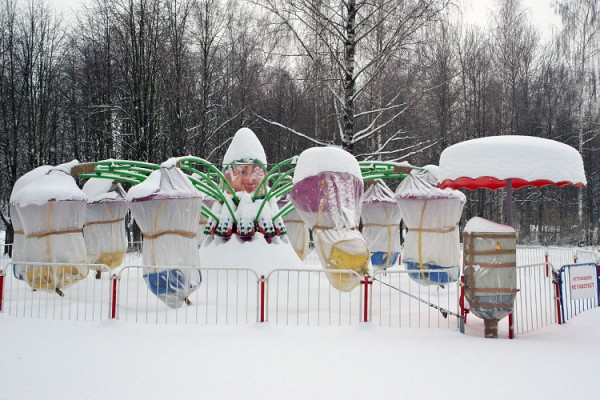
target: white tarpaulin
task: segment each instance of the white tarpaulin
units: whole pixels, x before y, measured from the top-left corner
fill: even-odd
[[[371,185],[363,195],[361,200],[362,206],[361,214],[362,226],[362,234],[367,242],[369,250],[371,254],[371,264],[376,268],[388,268],[396,265],[401,248],[400,239],[400,227],[401,219],[400,210],[392,192],[387,185],[381,181],[377,181]]]
[[[22,176],[16,181],[11,193],[10,202],[10,211],[11,221],[13,225],[13,230],[14,234],[13,239],[12,260],[16,262],[26,261],[23,255],[23,248],[25,239],[23,226],[16,207],[14,203],[14,199],[18,191],[45,174],[54,167],[45,165],[36,168],[28,172]]]
[[[184,173],[171,162],[166,162],[159,170],[152,172],[145,181],[131,188],[127,195],[127,200],[133,216],[143,233],[143,244],[142,257],[144,266],[153,266],[157,268],[145,268],[144,277],[151,291],[170,307],[177,308],[189,301],[188,296],[200,285],[201,279],[199,271],[192,268],[200,266],[196,235],[201,212],[202,196],[192,185]],[[159,268],[161,267],[190,267],[188,268]]]
[[[313,148],[306,150],[299,156],[293,179],[294,186],[289,196],[297,211],[304,221],[312,228],[315,247],[324,268],[330,270],[343,269],[354,270],[360,275],[368,272],[369,258],[367,243],[356,228],[360,218],[360,199],[363,193],[363,184],[358,163],[352,155],[339,148],[327,147],[329,148]],[[358,286],[360,280],[348,274],[332,274],[327,275],[332,286],[342,291],[349,291]]]
[[[122,264],[127,250],[127,239],[125,225],[125,218],[127,211],[127,205],[125,201],[125,192],[119,183],[113,183],[110,179],[91,178],[84,185],[82,189],[88,198],[86,213],[86,222],[83,230],[89,263],[106,265],[114,269]]]
[[[309,230],[307,224],[302,219],[295,209],[282,218],[286,228],[286,235],[299,258],[304,261],[308,252],[309,242]],[[285,201],[281,203],[281,207],[288,203]]]
[[[79,188],[70,173],[71,168],[79,163],[76,161],[49,169],[47,173],[40,176],[15,193],[13,202],[22,224],[25,236],[22,251],[19,257],[26,261],[47,263],[80,264],[87,263],[86,250],[82,230],[85,220],[86,196]],[[89,268],[73,265],[44,267],[18,266],[14,270],[18,278],[26,280],[31,287],[36,289],[61,293],[60,289],[71,285],[85,278],[89,272]]]
[[[466,198],[462,193],[449,189],[438,189],[435,185],[435,177],[425,170],[415,170],[397,187],[396,196],[402,218],[408,230],[405,240],[402,256],[402,261],[409,270],[434,269],[452,269],[445,272],[425,274],[411,274],[411,277],[421,284],[438,284],[458,280],[458,267],[460,263],[460,245],[458,225]]]

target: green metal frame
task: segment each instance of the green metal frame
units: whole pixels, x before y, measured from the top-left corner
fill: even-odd
[[[227,208],[234,222],[238,222],[234,212],[224,193],[225,189],[230,193],[235,204],[239,203],[238,197],[220,169],[214,164],[202,158],[191,156],[178,158],[177,165],[183,172],[189,173],[188,177],[193,186],[199,191],[224,204]],[[101,178],[133,184],[138,184],[142,182],[154,171],[160,169],[159,165],[151,163],[125,160],[105,160],[92,163],[94,167],[94,173],[80,173],[79,178],[87,179],[92,178]],[[266,204],[273,198],[280,198],[290,192],[293,187],[292,179],[295,168],[297,157],[293,157],[274,165],[267,173],[253,194],[253,201],[259,199],[261,191],[265,193],[255,218],[256,223]],[[363,181],[369,181],[381,179],[404,179],[408,174],[397,170],[405,167],[395,163],[379,161],[361,161],[359,164]],[[273,220],[285,216],[296,208],[289,202],[274,216]],[[218,222],[219,218],[212,213],[206,206],[202,205],[202,214],[213,219]]]

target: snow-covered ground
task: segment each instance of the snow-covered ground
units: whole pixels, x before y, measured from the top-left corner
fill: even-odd
[[[267,324],[253,324],[246,326],[206,326],[140,325],[114,320],[92,323],[15,318],[0,314],[0,336],[2,343],[0,362],[0,400],[38,399],[257,399],[534,399],[593,399],[598,397],[596,381],[600,340],[600,308],[584,312],[562,326],[555,325],[522,335],[514,339],[483,339],[477,318],[470,319],[465,335],[449,329],[380,328],[367,324],[344,327],[290,327]]]

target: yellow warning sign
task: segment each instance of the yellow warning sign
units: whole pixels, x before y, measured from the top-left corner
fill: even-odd
[[[495,245],[495,250],[502,250],[503,248],[500,242],[498,240]]]

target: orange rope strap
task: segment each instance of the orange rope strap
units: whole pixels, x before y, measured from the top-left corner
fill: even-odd
[[[191,232],[180,230],[167,230],[169,231],[164,231],[153,234],[144,234],[144,239],[146,239],[151,240],[156,239],[164,235],[178,235],[187,238],[193,238],[197,236],[197,232]]]

